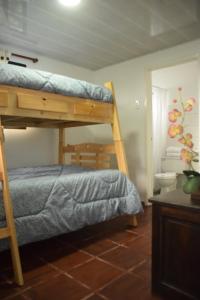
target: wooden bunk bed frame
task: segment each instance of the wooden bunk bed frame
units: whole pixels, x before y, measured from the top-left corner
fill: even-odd
[[[121,133],[117,108],[115,98],[114,90],[112,82],[108,82],[104,86],[112,91],[113,97],[113,103],[104,103],[88,99],[83,99],[75,97],[64,96],[50,93],[4,85],[0,85],[0,176],[0,180],[2,184],[3,198],[6,220],[6,227],[0,229],[0,239],[9,238],[10,242],[11,254],[16,284],[23,285],[23,278],[15,227],[12,204],[10,196],[6,162],[4,147],[4,128],[9,128],[13,129],[30,127],[59,128],[59,154],[58,161],[61,165],[65,163],[65,153],[71,153],[72,162],[84,166],[90,166],[96,168],[100,168],[109,167],[110,160],[109,155],[114,153],[116,156],[119,170],[128,175],[128,168]],[[65,145],[65,128],[89,125],[94,124],[110,124],[112,128],[112,132],[114,144],[106,145],[91,144],[71,145]],[[130,225],[137,226],[136,214],[130,217]]]

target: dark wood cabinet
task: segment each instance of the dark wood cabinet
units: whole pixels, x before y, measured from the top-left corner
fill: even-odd
[[[167,299],[196,299],[200,300],[200,204],[193,203],[189,195],[184,194],[182,191],[173,191],[173,192],[151,198],[153,208],[152,213],[152,288],[154,292],[165,295]]]

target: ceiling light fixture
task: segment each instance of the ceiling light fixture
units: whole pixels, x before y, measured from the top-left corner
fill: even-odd
[[[59,1],[62,5],[70,7],[74,7],[80,4],[81,0],[59,0]]]

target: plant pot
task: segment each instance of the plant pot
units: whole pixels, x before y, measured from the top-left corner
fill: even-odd
[[[187,179],[184,185],[183,186],[183,190],[186,194],[190,194],[198,192],[200,189],[200,174],[198,172],[192,171],[183,171],[183,172],[186,176]]]

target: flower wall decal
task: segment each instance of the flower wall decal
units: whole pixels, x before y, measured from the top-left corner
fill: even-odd
[[[188,164],[190,169],[194,170],[192,163],[192,162],[197,161],[198,161],[198,154],[197,152],[193,150],[194,144],[192,140],[192,134],[188,132],[185,133],[185,127],[184,122],[185,118],[185,114],[190,112],[194,109],[193,108],[196,103],[195,97],[191,97],[185,100],[183,100],[182,95],[182,89],[180,86],[178,89],[178,98],[172,100],[173,105],[177,106],[168,113],[168,119],[170,123],[169,127],[168,128],[168,136],[171,138],[178,138],[178,142],[185,146],[181,149],[180,158],[183,160]]]
[[[176,122],[179,116],[180,118],[182,114],[178,109],[174,109],[168,113],[168,117],[170,122]]]
[[[182,134],[183,132],[183,126],[179,124],[171,124],[168,129],[168,134],[171,138],[175,138],[177,136]]]

